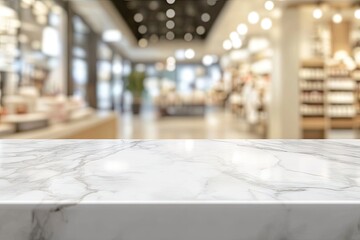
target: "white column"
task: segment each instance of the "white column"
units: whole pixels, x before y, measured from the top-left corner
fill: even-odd
[[[298,76],[300,61],[299,53],[300,41],[300,13],[298,9],[294,8],[284,8],[282,18],[278,20],[278,23],[274,29],[273,34],[274,59],[273,60],[273,72],[271,90],[272,100],[269,108],[269,123],[268,134],[269,138],[295,139],[300,138],[300,123],[299,100],[299,91]]]

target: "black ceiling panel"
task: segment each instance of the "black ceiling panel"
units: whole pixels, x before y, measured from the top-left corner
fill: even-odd
[[[226,3],[227,0],[143,0],[112,0],[113,3],[125,20],[136,37],[138,39],[144,38],[149,39],[172,39],[173,36],[176,39],[183,39],[187,33],[188,40],[192,39],[205,39],[218,16]],[[169,9],[173,9],[175,12],[175,17],[168,17],[166,13]],[[175,25],[172,29],[173,22]],[[174,21],[172,22],[166,23],[169,21]]]

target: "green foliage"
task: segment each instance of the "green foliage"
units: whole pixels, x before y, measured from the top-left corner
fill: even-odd
[[[146,77],[144,72],[132,71],[128,77],[127,82],[127,89],[131,92],[132,92],[134,98],[141,98],[141,96],[144,90],[144,81]]]

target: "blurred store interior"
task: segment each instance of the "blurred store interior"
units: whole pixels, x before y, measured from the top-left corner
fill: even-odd
[[[360,138],[360,1],[348,0],[226,0],[23,0],[0,0],[0,138],[56,138],[73,139],[118,138],[129,139],[186,138],[190,139],[205,138],[229,139],[252,138],[288,138],[293,139]]]

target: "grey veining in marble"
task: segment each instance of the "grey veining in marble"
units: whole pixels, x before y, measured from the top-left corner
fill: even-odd
[[[125,140],[36,140],[2,140],[0,144],[0,203],[130,203],[187,202],[210,203],[219,202],[252,203],[266,202],[270,203],[289,202],[356,202],[360,200],[360,141],[352,140],[315,141],[279,140],[147,140],[143,141]]]

